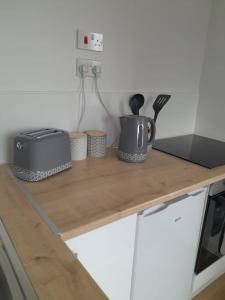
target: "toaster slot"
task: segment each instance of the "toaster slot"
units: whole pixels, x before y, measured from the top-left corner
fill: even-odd
[[[52,129],[44,128],[43,129],[39,129],[25,132],[23,134],[30,137],[33,137],[42,133],[43,132],[45,132],[50,130]]]
[[[53,130],[51,131],[50,131],[40,134],[34,137],[37,139],[40,139],[51,136],[59,135],[63,133],[63,131]]]
[[[34,139],[39,139],[49,136],[62,134],[64,132],[56,129],[50,129],[46,128],[46,129],[33,130],[33,131],[26,132],[24,133],[25,135],[30,137]]]

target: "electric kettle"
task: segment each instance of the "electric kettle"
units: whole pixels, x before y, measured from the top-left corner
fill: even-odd
[[[136,115],[128,115],[120,117],[121,132],[119,140],[118,153],[118,157],[122,160],[129,162],[142,162],[146,159],[148,147],[151,147],[153,142],[155,138],[155,134],[156,130],[155,123],[153,119],[144,116]]]

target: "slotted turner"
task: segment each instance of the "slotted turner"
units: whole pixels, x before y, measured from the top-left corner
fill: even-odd
[[[171,95],[161,94],[159,95],[158,95],[154,103],[153,104],[153,108],[155,112],[154,119],[155,123],[156,122],[158,115],[161,110],[168,101],[170,99]]]

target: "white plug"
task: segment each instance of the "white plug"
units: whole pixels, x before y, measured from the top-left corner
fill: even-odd
[[[79,66],[79,74],[80,72],[81,76],[85,76],[86,73],[87,75],[88,71],[87,65],[83,64]]]
[[[99,78],[102,71],[101,67],[96,65],[92,67],[92,72],[97,79],[98,76]]]
[[[98,66],[97,73],[99,76],[97,77],[100,77],[102,72],[102,68],[101,63],[100,61],[90,60],[92,59],[77,58],[76,61],[76,75],[80,77],[89,77],[94,78],[96,77],[95,74],[97,72],[93,73],[92,69],[94,66]],[[99,71],[101,70],[101,72]],[[100,67],[100,70],[99,69]]]

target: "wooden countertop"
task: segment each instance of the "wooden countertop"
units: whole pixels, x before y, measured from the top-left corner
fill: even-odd
[[[40,300],[91,300],[106,300],[107,298],[100,289],[95,282],[81,264],[71,253],[59,236],[53,235],[46,224],[40,218],[33,209],[26,201],[20,191],[6,171],[6,167],[2,166],[0,168],[0,216],[15,248],[23,266]]]
[[[38,183],[23,183],[31,193],[37,202],[58,228],[63,239],[67,240],[78,235],[155,205],[156,204],[168,201],[176,197],[225,178],[225,166],[220,167],[210,170],[169,155],[163,153],[153,149],[149,154],[147,159],[144,163],[138,164],[126,163],[117,159],[114,151],[109,152],[105,158],[88,158],[86,161],[74,162],[73,168],[69,170]]]
[[[203,186],[207,185],[225,178],[225,166],[210,170],[154,150],[152,150],[144,164],[131,164],[119,161],[113,151],[109,152],[105,158],[90,158],[84,161],[74,163],[72,169],[37,183],[29,183],[21,182],[42,209],[50,218],[58,228],[61,233],[61,237],[66,240],[75,236],[142,210],[158,203],[164,202]],[[61,299],[70,300],[99,300],[107,298],[80,263],[73,256],[60,237],[53,234],[45,223],[26,200],[24,195],[9,175],[5,166],[0,166],[0,216],[3,221],[30,280],[40,300],[56,300]]]

